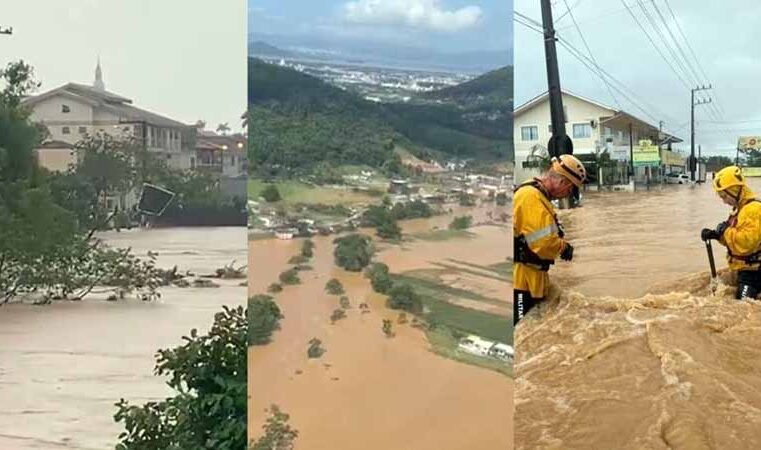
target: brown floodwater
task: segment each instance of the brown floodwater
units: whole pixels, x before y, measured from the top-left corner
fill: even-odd
[[[249,348],[249,433],[252,439],[260,437],[268,406],[275,403],[291,416],[291,423],[299,432],[295,449],[322,450],[346,450],[360,448],[367,450],[491,450],[512,448],[513,381],[499,373],[447,359],[432,353],[424,333],[408,325],[394,325],[395,338],[386,338],[381,329],[383,318],[396,319],[398,313],[385,309],[383,297],[375,293],[361,274],[349,273],[333,265],[333,237],[315,237],[315,255],[310,264],[315,270],[301,273],[302,284],[286,288],[275,298],[285,317],[271,344]],[[432,242],[419,240],[399,246],[380,245],[377,260],[387,263],[393,272],[439,267],[437,263],[450,259],[482,265],[505,261],[508,228],[495,226],[479,226],[472,229],[473,237]],[[288,259],[299,252],[301,241],[264,240],[249,242],[249,294],[263,293],[287,266]],[[341,281],[352,304],[346,318],[332,325],[329,316],[339,305],[338,298],[324,293],[324,286],[331,277]],[[450,215],[402,223],[405,233],[429,232],[434,227],[445,228],[452,219]],[[510,307],[509,286],[504,282],[501,286],[482,286],[483,294],[505,299],[505,312]],[[307,342],[314,337],[320,339],[327,351],[320,359],[307,359]],[[471,212],[478,223],[485,215],[486,207],[473,210],[457,209],[456,214]],[[361,313],[359,303],[369,304],[369,312]]]
[[[700,230],[725,219],[729,211],[708,186],[670,186],[644,193],[587,193],[583,207],[560,212],[570,240],[576,248],[573,263],[560,263],[550,271],[554,289],[548,301],[522,321],[516,330],[515,441],[517,449],[761,449],[761,319],[761,303],[734,301],[731,275],[725,272],[716,295],[710,294],[707,252],[699,236]],[[718,268],[726,268],[723,247],[713,244]],[[756,192],[761,192],[761,181],[751,180]]]
[[[164,378],[153,376],[156,349],[177,346],[192,327],[207,331],[213,321],[213,316],[224,305],[237,306],[245,303],[245,287],[238,286],[241,280],[219,281],[221,287],[216,289],[180,288],[163,288],[160,301],[149,303],[133,300],[109,302],[93,297],[80,302],[61,302],[45,306],[13,304],[0,307],[0,449],[26,450],[71,448],[81,450],[114,448],[123,425],[113,422],[114,404],[121,398],[137,403],[160,400],[170,394]],[[246,228],[179,228],[102,234],[103,240],[119,247],[132,247],[136,255],[145,255],[150,250],[158,253],[157,266],[168,268],[177,265],[181,271],[189,270],[201,274],[211,272],[235,259],[241,265],[246,263]]]

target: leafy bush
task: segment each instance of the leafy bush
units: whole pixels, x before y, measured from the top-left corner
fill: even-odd
[[[346,317],[346,312],[342,309],[337,309],[335,310],[334,310],[330,317],[331,323],[335,323],[337,321]]]
[[[322,346],[322,341],[316,338],[312,338],[309,342],[309,345],[307,353],[309,358],[319,358],[327,351]]]
[[[278,283],[272,283],[268,288],[268,292],[271,293],[278,293],[282,291],[283,289],[282,285]]]
[[[251,445],[250,450],[293,450],[295,440],[298,436],[298,431],[290,427],[288,423],[290,418],[288,414],[283,413],[276,405],[272,405],[269,410],[270,416],[263,427],[265,434]]]
[[[334,295],[341,295],[345,293],[343,286],[338,279],[333,278],[326,283],[325,289],[329,294]]]
[[[472,216],[460,216],[462,217],[457,217],[449,224],[449,229],[456,230],[464,230],[471,227],[472,223]]]
[[[282,199],[278,189],[274,184],[268,184],[262,191],[260,195],[266,202],[271,203],[280,201]]]
[[[310,239],[308,239],[303,242],[302,246],[301,255],[306,258],[310,258],[313,257],[313,251],[315,246],[314,242]]]
[[[208,334],[200,336],[194,328],[188,336],[183,337],[185,343],[175,349],[158,350],[155,374],[169,376],[168,384],[177,394],[162,401],[148,402],[141,406],[133,406],[123,399],[116,404],[117,410],[113,420],[123,423],[126,430],[120,434],[116,450],[185,450],[190,449],[239,450],[247,447],[247,314],[243,307],[233,308],[224,307],[224,311],[216,314],[213,324]]]
[[[249,345],[264,345],[269,343],[273,332],[279,329],[279,322],[283,317],[279,308],[271,296],[263,295],[256,295],[248,299]]]
[[[288,270],[283,272],[279,275],[279,279],[282,284],[291,285],[295,285],[300,283],[300,280],[298,276],[298,270],[292,268]]]

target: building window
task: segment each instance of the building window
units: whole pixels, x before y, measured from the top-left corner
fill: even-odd
[[[69,106],[64,104],[63,106],[62,104],[62,113],[70,113],[70,108]]]
[[[70,128],[68,127],[63,127],[62,130],[62,134],[67,135],[71,134],[70,133]]]
[[[522,141],[534,141],[538,140],[538,126],[527,126],[525,127],[521,127],[521,137]]]
[[[86,134],[87,132],[87,128],[82,126],[78,128],[78,129],[79,134]]]
[[[573,138],[577,139],[582,138],[591,138],[591,126],[588,122],[583,124],[573,124]]]

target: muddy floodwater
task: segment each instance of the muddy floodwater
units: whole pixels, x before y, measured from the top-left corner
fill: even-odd
[[[300,432],[295,449],[302,450],[493,450],[512,449],[513,381],[504,374],[448,359],[433,353],[424,332],[409,325],[396,325],[397,313],[386,308],[384,297],[374,293],[361,274],[349,273],[333,265],[333,237],[315,237],[315,257],[310,261],[313,271],[300,272],[301,285],[287,287],[275,297],[285,317],[271,344],[249,348],[249,435],[254,439],[260,436],[266,408],[274,403],[291,416],[291,425]],[[472,228],[473,237],[437,241],[417,240],[400,245],[381,244],[375,260],[387,263],[392,273],[438,267],[437,263],[451,260],[480,265],[506,261],[508,230],[505,226],[484,225]],[[263,240],[249,243],[250,294],[262,293],[288,267],[287,260],[300,252],[301,241]],[[503,300],[503,304],[494,305],[501,313],[510,314],[509,286],[505,283],[476,283],[464,276],[462,282],[469,289]],[[324,292],[325,283],[332,277],[341,281],[352,304],[345,318],[331,325],[330,315],[339,305],[338,298]],[[405,233],[413,234],[447,226],[454,216],[447,215],[430,219],[401,222]],[[307,359],[307,342],[314,337],[321,339],[327,351],[320,359]],[[495,217],[507,208],[458,209],[455,214],[472,213],[476,223],[486,219],[486,211],[493,209]],[[381,329],[383,318],[394,319],[395,338],[386,338]],[[361,313],[359,303],[368,303],[369,312]]]
[[[560,212],[569,239],[576,248],[572,264],[560,262],[550,271],[554,286],[549,300],[525,319],[516,329],[515,442],[518,449],[761,449],[761,303],[734,301],[731,274],[723,273],[717,294],[712,296],[706,247],[699,238],[700,230],[726,219],[729,210],[707,186],[670,186],[648,192],[587,194],[582,208]],[[718,268],[726,268],[723,246],[713,244]],[[750,180],[756,192],[761,192],[760,180]]]
[[[239,286],[240,280],[216,281],[222,286],[215,289],[184,288],[163,288],[160,301],[149,303],[131,300],[110,303],[93,297],[80,302],[61,302],[45,306],[13,304],[0,307],[0,449],[60,449],[65,448],[89,450],[114,448],[123,425],[113,422],[114,404],[122,397],[133,403],[160,400],[170,394],[163,378],[153,376],[155,350],[181,344],[181,337],[196,327],[202,332],[210,327],[214,314],[224,305],[237,306],[245,303],[246,288]],[[197,274],[209,273],[235,259],[240,266],[246,262],[246,228],[176,228],[105,233],[100,237],[116,247],[132,247],[137,256],[145,256],[149,250],[159,253],[157,265],[165,269],[177,265],[181,271],[189,270]]]

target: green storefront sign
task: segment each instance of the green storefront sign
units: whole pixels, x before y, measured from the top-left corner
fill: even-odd
[[[640,140],[638,146],[633,147],[633,163],[634,167],[648,167],[646,166],[655,167],[660,166],[661,161],[659,147],[656,145],[652,145],[651,140]]]

